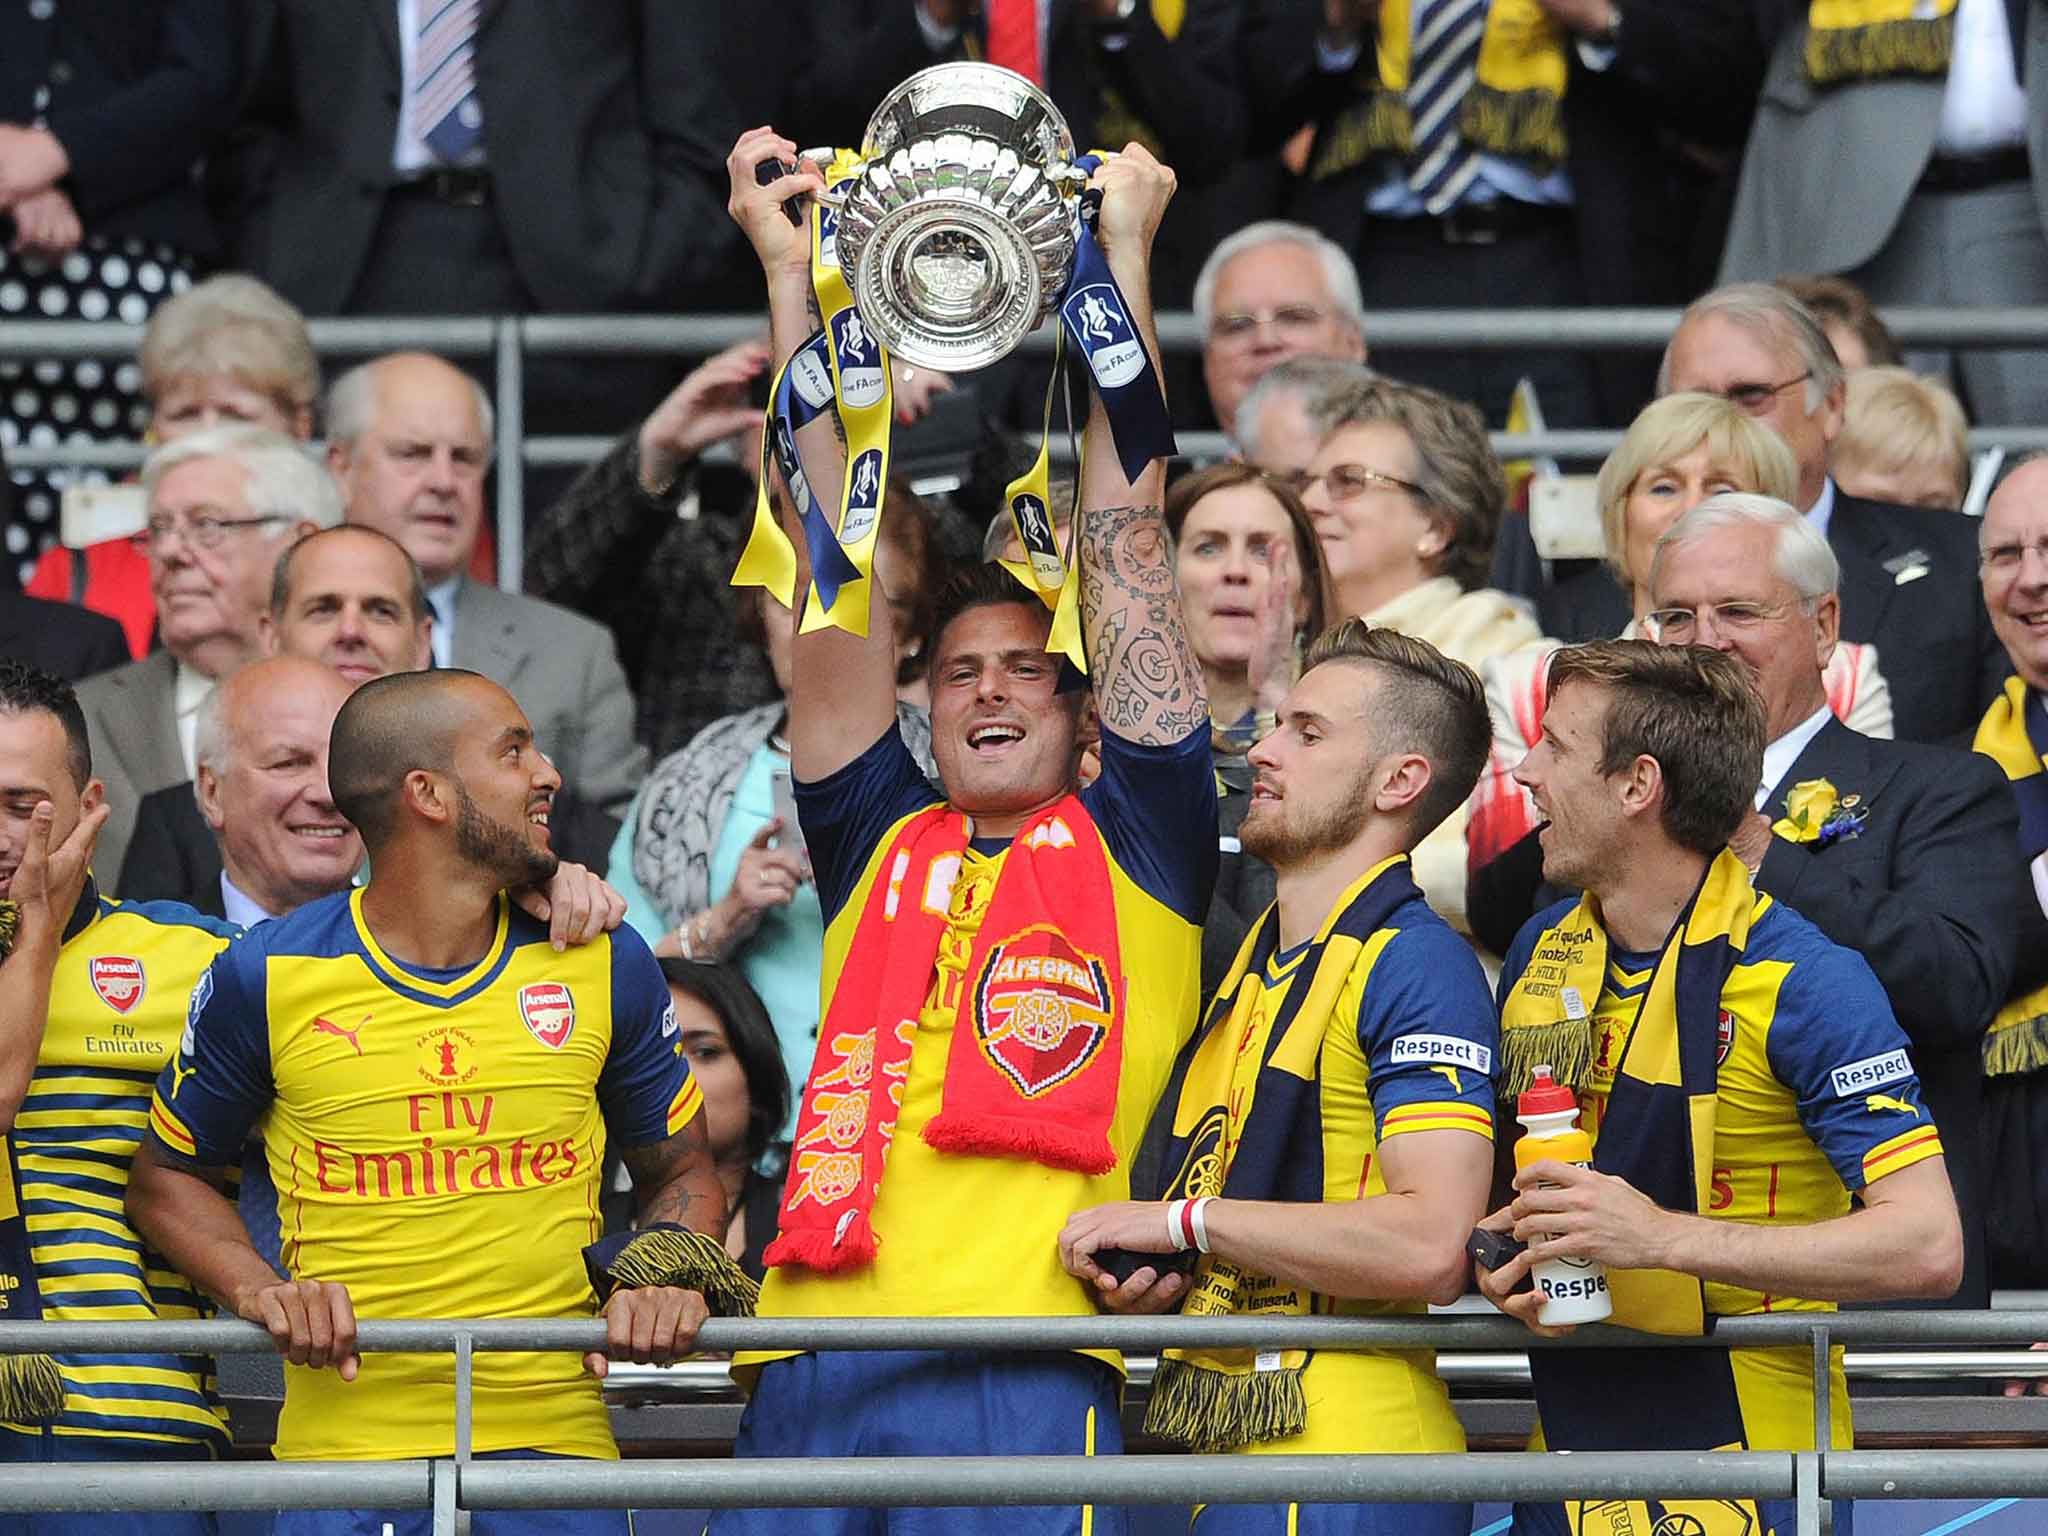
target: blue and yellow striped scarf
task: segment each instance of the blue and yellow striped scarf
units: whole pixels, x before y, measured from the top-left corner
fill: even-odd
[[[2018,804],[2022,850],[2029,860],[2048,849],[2048,771],[2048,705],[2040,694],[2031,692],[2022,678],[2009,677],[2000,696],[1989,707],[1974,736],[1972,749],[1993,759],[2006,774]],[[2048,985],[2008,1001],[1992,1020],[1981,1048],[1987,1075],[2013,1075],[2048,1066]]]

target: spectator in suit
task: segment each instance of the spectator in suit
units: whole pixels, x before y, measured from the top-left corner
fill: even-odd
[[[429,354],[399,352],[359,365],[337,380],[329,395],[327,456],[350,522],[385,532],[407,550],[423,574],[433,615],[433,664],[476,671],[510,690],[532,722],[539,742],[579,800],[615,818],[621,814],[646,770],[646,751],[633,738],[634,705],[611,635],[589,620],[552,604],[480,584],[465,575],[484,520],[484,481],[491,458],[493,414],[481,388],[462,371]],[[591,849],[563,852],[594,863]]]
[[[1357,364],[1366,361],[1363,308],[1357,271],[1345,250],[1311,227],[1278,219],[1251,224],[1226,237],[1211,251],[1195,281],[1192,306],[1203,341],[1203,374],[1213,412],[1225,431],[1237,433],[1240,452],[1246,450],[1240,411],[1250,390],[1275,366],[1297,357],[1327,358]]]
[[[265,626],[271,654],[302,656],[332,668],[352,687],[392,672],[422,670],[432,665],[431,616],[423,576],[404,546],[380,531],[361,525],[345,525],[310,534],[294,543],[279,559],[272,582]]]
[[[327,790],[327,748],[334,719],[353,687],[330,668],[294,656],[253,661],[216,688],[199,710],[196,780],[163,794],[182,793],[186,804],[196,803],[198,838],[159,839],[178,855],[176,867],[153,867],[159,854],[138,838],[123,871],[124,888],[149,889],[157,898],[179,900],[244,928],[294,910],[305,902],[346,886],[363,860],[360,838],[334,807]]]
[[[427,607],[416,567],[396,542],[371,530],[344,526],[318,530],[294,542],[278,559],[261,628],[268,654],[316,663],[351,689],[374,676],[426,667],[429,657]],[[202,814],[206,780],[205,735],[212,717],[217,738],[239,740],[202,706],[195,756],[199,759],[199,776],[144,795],[116,893],[124,900],[180,899],[219,916],[222,862],[215,829]]]
[[[263,652],[261,622],[277,557],[297,536],[341,521],[341,506],[331,483],[297,442],[258,427],[205,430],[158,449],[144,465],[142,482],[149,509],[147,544],[161,651],[89,680],[79,687],[98,772],[106,782],[112,813],[95,852],[95,874],[105,888],[118,890],[123,861],[143,796],[194,777],[197,711],[216,682]]]
[[[1968,493],[1970,474],[1967,425],[1959,400],[1942,380],[1895,366],[1873,366],[1851,371],[1846,381],[1843,427],[1829,459],[1840,489],[1850,497],[1939,510],[1960,509]]]
[[[1663,397],[1644,408],[1601,470],[1596,490],[1607,550],[1606,575],[1624,596],[1628,619],[1618,638],[1647,638],[1651,561],[1658,539],[1678,518],[1713,494],[1740,490],[1785,500],[1797,490],[1797,466],[1789,448],[1769,427],[1717,396],[1685,393]],[[1539,817],[1514,772],[1540,739],[1548,701],[1550,661],[1560,642],[1549,638],[1490,659],[1481,668],[1495,735],[1489,763],[1473,798],[1468,836],[1468,911],[1473,931],[1492,952],[1504,954],[1523,923],[1539,909],[1542,851],[1533,834]],[[1874,647],[1837,643],[1822,676],[1830,709],[1856,733],[1889,739],[1893,734],[1889,692]]]
[[[1809,519],[1772,498],[1727,494],[1710,498],[1671,526],[1658,542],[1651,574],[1653,630],[1667,645],[1703,644],[1732,654],[1748,668],[1766,702],[1768,742],[1756,807],[1729,841],[1760,889],[1785,901],[1835,942],[1860,953],[1880,979],[1907,1034],[1929,1108],[1943,1135],[1965,1233],[1965,1271],[1954,1305],[1989,1305],[1977,1136],[1983,1110],[1982,1041],[2015,971],[2018,902],[2028,893],[2012,799],[1996,766],[1959,749],[1864,737],[1829,711],[1823,667],[1839,636],[1838,562]]]
[[[2031,889],[2016,902],[2020,934],[2013,983],[1986,1039],[1984,1166],[1998,1175],[1988,1181],[1991,1274],[1994,1285],[2030,1288],[2048,1284],[2048,1186],[2040,1150],[2048,1140],[2048,984],[2048,459],[2023,460],[1990,496],[1980,528],[1983,601],[2016,672],[1978,726],[1974,748],[1993,759],[2008,778],[2018,813],[2021,855],[2028,860]]]
[[[1316,529],[1331,583],[1333,618],[1352,616],[1428,641],[1443,654],[1477,669],[1487,658],[1533,641],[1539,632],[1522,603],[1483,585],[1505,500],[1505,483],[1477,409],[1429,390],[1376,378],[1324,403],[1325,437],[1308,471],[1302,496]],[[1465,931],[1466,811],[1463,806],[1433,829],[1413,851],[1416,878],[1433,909]]]
[[[41,318],[139,323],[218,255],[219,236],[193,179],[193,168],[231,124],[243,67],[233,24],[234,0],[95,0],[90,5],[14,4],[0,14],[0,230],[0,325]],[[116,442],[134,435],[146,416],[133,367],[101,356],[0,364],[8,416],[23,440]],[[57,537],[57,501],[74,472],[19,472],[21,522],[5,524],[10,558],[0,586],[12,591],[26,579],[37,554]]]
[[[165,301],[150,317],[137,358],[143,399],[148,403],[146,434],[159,444],[208,428],[239,425],[260,427],[302,440],[311,438],[320,383],[319,365],[302,315],[257,279],[233,273],[213,276]],[[156,623],[146,556],[135,540],[107,539],[77,552],[60,546],[45,551],[25,589],[34,595],[77,604],[120,620],[134,659],[147,655]]]
[[[2035,305],[2048,301],[2048,181],[2039,180],[2048,160],[2048,18],[2026,0],[1984,0],[1864,24],[1812,25],[1808,5],[1778,0],[1760,7],[1769,62],[1742,166],[1722,268],[1722,280],[1766,279],[1784,271],[1841,273],[1881,304]],[[1954,356],[1961,394],[1977,420],[2002,422],[2048,421],[2048,352],[1975,348]],[[1938,47],[1922,47],[1912,34],[1933,29]]]
[[[1778,277],[1774,284],[1806,306],[1821,323],[1845,371],[1852,375],[1865,367],[1901,366],[1905,360],[1897,342],[1865,292],[1856,285],[1841,277],[1792,274]]]
[[[1245,394],[1236,412],[1233,434],[1239,457],[1299,489],[1324,435],[1318,410],[1324,401],[1338,398],[1375,376],[1365,364],[1304,354],[1273,365]]]
[[[1971,527],[1960,518],[1846,495],[1830,476],[1830,451],[1842,428],[1845,388],[1842,368],[1820,323],[1797,300],[1767,284],[1737,284],[1712,291],[1689,306],[1667,348],[1659,377],[1660,393],[1691,389],[1721,395],[1770,424],[1791,445],[1800,470],[1795,505],[1805,512],[1833,548],[1841,567],[1840,606],[1843,638],[1877,645],[1890,684],[1896,733],[1903,740],[1963,743],[2008,671],[2006,658],[1972,589],[1977,559]]]

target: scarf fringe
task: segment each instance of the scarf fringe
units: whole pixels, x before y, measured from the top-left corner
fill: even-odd
[[[1583,1019],[1501,1029],[1500,1054],[1504,1072],[1499,1090],[1500,1102],[1505,1104],[1530,1085],[1535,1065],[1549,1065],[1558,1084],[1576,1089],[1581,1086],[1591,1063],[1591,1020]]]
[[[0,1357],[0,1420],[18,1423],[47,1424],[61,1416],[64,1403],[64,1385],[58,1365],[51,1356],[36,1354]]]
[[[1995,1023],[1984,1039],[1982,1047],[1984,1070],[1987,1076],[2020,1075],[2048,1066],[2048,1010],[2019,1018],[2010,1023]],[[2033,1001],[2048,1002],[2048,994],[2037,994]]]
[[[4,960],[12,951],[17,937],[19,920],[17,904],[10,900],[0,900],[0,960]]]
[[[792,1263],[822,1274],[840,1273],[863,1267],[872,1262],[878,1251],[878,1240],[867,1212],[857,1212],[835,1242],[833,1234],[817,1228],[785,1229],[763,1252],[763,1267],[773,1268]]]
[[[1375,155],[1389,153],[1406,154],[1413,146],[1412,117],[1402,95],[1375,84],[1365,99],[1340,113],[1319,137],[1316,156],[1306,175],[1312,183],[1337,177],[1362,165]]]
[[[1809,78],[1816,85],[1905,74],[1945,76],[1952,57],[1954,13],[1940,17],[1896,19],[1842,28],[1809,31],[1804,57]]]
[[[1566,156],[1566,142],[1561,97],[1541,87],[1509,91],[1477,82],[1468,92],[1460,109],[1459,133],[1472,145],[1495,153],[1558,162]]]
[[[1181,1443],[1197,1453],[1217,1452],[1243,1445],[1287,1438],[1305,1431],[1306,1403],[1299,1367],[1241,1373],[1217,1371],[1171,1356],[1160,1358],[1144,1422],[1144,1432]]]
[[[1061,1125],[1006,1115],[994,1115],[957,1110],[943,1111],[926,1125],[924,1140],[937,1151],[954,1155],[1001,1156],[1036,1162],[1051,1168],[1097,1176],[1111,1172],[1117,1166],[1114,1150],[1102,1134]]]
[[[757,1283],[746,1274],[718,1241],[705,1234],[674,1226],[645,1230],[630,1240],[606,1269],[621,1288],[678,1287],[699,1292],[714,1315],[728,1317],[753,1317],[759,1293]]]

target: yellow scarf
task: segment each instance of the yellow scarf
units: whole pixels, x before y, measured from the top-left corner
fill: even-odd
[[[1491,0],[1476,68],[1477,80],[1459,109],[1459,132],[1469,144],[1489,152],[1554,162],[1562,160],[1567,150],[1562,111],[1568,72],[1565,34],[1536,0]],[[1360,75],[1367,88],[1363,98],[1338,115],[1320,135],[1308,179],[1320,181],[1353,169],[1375,154],[1407,154],[1414,145],[1408,99],[1412,58],[1412,0],[1381,0],[1374,58],[1360,63]]]
[[[2048,984],[2006,1003],[1992,1020],[1981,1048],[1987,1075],[2019,1074],[2048,1066]],[[2028,732],[2025,718],[2028,690],[2024,680],[2013,676],[1985,713],[1973,740],[1973,750],[1992,758],[2016,786],[2041,776],[2048,764]]]
[[[1811,0],[1804,60],[1810,81],[1818,85],[1903,74],[1945,76],[1950,62],[1957,0]]]
[[[1596,1151],[1596,1167],[1625,1177],[1667,1209],[1709,1210],[1716,1100],[1715,1051],[1721,991],[1755,921],[1769,908],[1770,898],[1756,891],[1742,862],[1724,849],[1708,867],[1702,884],[1663,947],[1651,984],[1622,1054]],[[1538,1062],[1550,1063],[1559,1082],[1578,1088],[1590,1063],[1593,1015],[1606,980],[1608,943],[1596,900],[1588,893],[1560,922],[1543,933],[1503,1004],[1501,1022],[1502,1098],[1522,1090]],[[1696,1334],[1704,1328],[1704,1308],[1699,1279],[1667,1270],[1611,1271],[1616,1323],[1661,1333]],[[1672,1165],[1650,1154],[1658,1135],[1671,1135],[1678,1115],[1689,1145],[1691,1189],[1661,1189],[1633,1169]]]

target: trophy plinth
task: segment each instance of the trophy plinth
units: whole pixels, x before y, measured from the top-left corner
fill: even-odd
[[[895,89],[870,118],[862,150],[869,161],[843,191],[836,232],[837,255],[863,320],[891,351],[908,363],[948,371],[972,371],[1002,358],[1051,314],[1067,284],[1076,245],[1076,213],[1064,184],[1072,178],[1073,138],[1048,97],[1020,74],[983,63],[954,63],[922,70]]]

